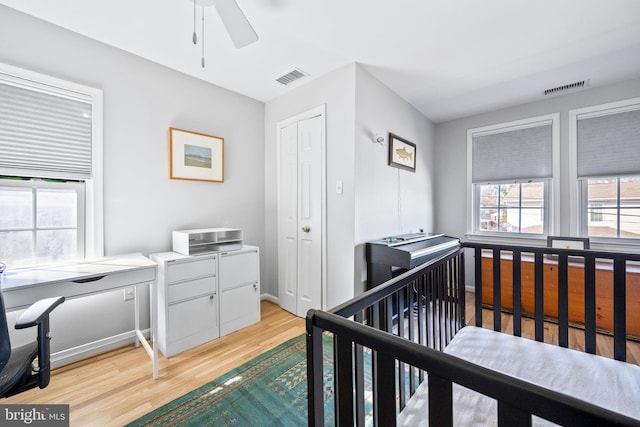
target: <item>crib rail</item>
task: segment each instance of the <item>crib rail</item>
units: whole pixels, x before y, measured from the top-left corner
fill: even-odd
[[[512,273],[510,289],[513,299],[511,304],[513,319],[513,335],[521,336],[521,329],[523,313],[522,306],[522,275],[523,255],[533,259],[534,268],[534,304],[535,340],[544,341],[545,320],[549,319],[545,314],[545,290],[551,284],[545,284],[544,264],[550,255],[555,259],[557,275],[552,286],[557,286],[557,319],[552,319],[558,323],[558,346],[569,347],[569,279],[568,275],[570,259],[584,265],[584,288],[580,290],[584,297],[584,351],[592,354],[596,354],[596,341],[598,308],[596,302],[596,290],[597,280],[596,263],[609,265],[613,272],[613,341],[614,359],[626,362],[627,322],[627,316],[640,316],[640,313],[628,313],[627,280],[628,265],[640,262],[640,254],[606,252],[602,251],[533,247],[464,242],[461,246],[473,250],[475,271],[475,312],[476,326],[482,327],[483,294],[482,279],[484,273],[482,263],[483,253],[490,253],[493,281],[492,285],[493,297],[493,329],[501,332],[501,313],[503,309],[503,299],[501,293],[505,290],[501,268],[505,256],[512,260]]]
[[[451,426],[453,417],[452,384],[458,384],[498,400],[498,426],[531,426],[531,414],[565,426],[605,425],[612,426],[638,426],[638,421],[563,394],[558,393],[479,366],[391,334],[382,334],[374,329],[334,314],[311,310],[307,316],[308,346],[312,349],[308,355],[308,367],[315,375],[308,378],[310,385],[322,372],[322,355],[315,351],[321,343],[322,331],[330,332],[337,338],[340,360],[337,364],[337,392],[340,402],[336,409],[336,425],[365,425],[354,414],[351,368],[353,361],[353,345],[368,347],[376,354],[377,381],[379,392],[373,396],[376,413],[372,423],[377,426],[396,426],[395,368],[398,361],[428,372],[429,426]],[[309,387],[309,426],[324,426],[324,413],[318,403],[322,403],[322,392]]]
[[[418,346],[442,350],[465,323],[464,252],[461,248],[455,248],[434,259],[360,295],[352,300],[331,310],[332,315],[349,320],[348,322],[388,333],[413,343]],[[373,412],[378,425],[388,425],[384,422],[389,412],[395,420],[396,410],[402,410],[425,377],[425,371],[413,365],[400,361],[392,367],[391,371],[379,370],[380,355],[340,334],[334,336],[333,363],[335,370],[335,399],[334,403],[336,419],[355,421],[357,425],[365,425],[365,351],[370,352],[374,402],[394,402],[392,408],[379,407],[374,403]],[[313,323],[316,312],[310,311],[307,317],[307,340],[309,411],[310,425],[323,425],[324,413],[324,401],[322,331]],[[388,382],[394,383],[394,387],[387,387]]]

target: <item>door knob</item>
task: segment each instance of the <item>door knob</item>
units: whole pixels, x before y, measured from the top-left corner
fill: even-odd
[[[302,231],[306,233],[310,232],[311,228],[308,226],[304,226],[303,228],[302,226]]]

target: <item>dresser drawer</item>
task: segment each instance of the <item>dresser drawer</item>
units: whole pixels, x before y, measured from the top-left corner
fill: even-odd
[[[217,266],[217,257],[208,257],[203,259],[199,259],[179,260],[168,263],[167,270],[167,282],[170,283],[208,276],[216,274]]]
[[[202,295],[212,295],[216,290],[216,277],[204,277],[204,278],[170,284],[167,290],[167,300],[168,304]]]

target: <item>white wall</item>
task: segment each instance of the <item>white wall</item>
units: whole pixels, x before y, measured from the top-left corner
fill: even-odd
[[[0,5],[0,61],[5,63],[102,89],[104,93],[104,204],[105,255],[114,255],[130,252],[150,253],[171,250],[171,230],[188,228],[228,226],[243,229],[246,243],[264,247],[264,217],[265,203],[263,187],[264,173],[264,104],[246,97],[188,76]],[[66,302],[53,313],[52,326],[55,338],[52,342],[53,351],[81,343],[87,339],[107,336],[132,328],[132,303],[123,301],[122,292]],[[168,127],[175,127],[225,138],[225,183],[216,183],[170,180],[168,176]],[[213,67],[203,72],[216,72]]]
[[[353,284],[354,190],[354,121],[355,65],[349,65],[307,83],[278,98],[267,103],[265,109],[265,183],[264,187],[266,200],[265,239],[266,249],[263,253],[267,263],[266,276],[262,279],[269,284],[263,290],[274,297],[278,295],[277,259],[277,139],[276,124],[281,121],[321,105],[326,105],[327,175],[327,231],[327,280],[328,286],[326,307],[331,308],[353,296]],[[335,193],[335,183],[339,180],[343,181],[343,194],[339,195]]]
[[[467,200],[467,129],[559,112],[560,116],[561,206],[561,222],[553,233],[560,235],[569,235],[569,178],[567,169],[569,153],[569,110],[640,96],[640,78],[613,85],[585,90],[561,96],[553,96],[548,99],[439,124],[435,125],[435,157],[437,161],[435,165],[436,179],[435,204],[435,217],[436,227],[439,231],[465,239],[467,219],[467,211],[470,201]],[[473,274],[466,274],[467,281],[473,281]]]
[[[355,275],[356,295],[366,288],[366,268],[364,245],[366,241],[375,240],[386,236],[417,232],[421,229],[427,232],[441,231],[434,229],[433,201],[434,187],[434,125],[419,112],[359,65],[356,70],[355,184]],[[414,172],[388,166],[388,135],[389,131],[416,144],[416,168]],[[373,137],[377,132],[386,136],[384,144],[373,143]]]

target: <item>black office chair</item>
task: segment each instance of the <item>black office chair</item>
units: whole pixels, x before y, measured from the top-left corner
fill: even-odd
[[[56,307],[65,301],[65,297],[57,297],[40,300],[29,307],[19,318],[15,325],[15,329],[23,329],[38,325],[37,337],[36,341],[15,348],[11,347],[4,301],[0,291],[0,397],[8,397],[35,387],[44,388],[49,384],[50,375],[49,314]],[[36,357],[38,358],[38,366],[33,365]]]

